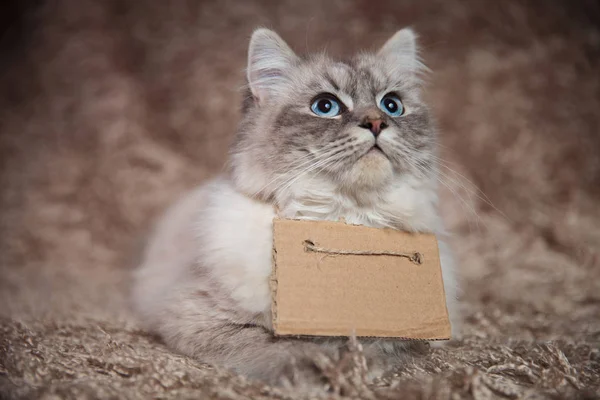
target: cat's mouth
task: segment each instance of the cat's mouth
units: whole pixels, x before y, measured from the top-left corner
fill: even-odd
[[[371,154],[374,155],[381,155],[386,157],[387,159],[387,155],[379,145],[375,144],[364,154],[367,155]]]

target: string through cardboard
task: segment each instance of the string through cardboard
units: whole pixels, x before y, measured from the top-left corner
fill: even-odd
[[[403,257],[409,259],[413,264],[421,265],[423,261],[423,257],[421,253],[417,252],[411,253],[406,253],[390,251],[373,251],[351,250],[331,249],[317,246],[315,243],[308,239],[304,241],[305,251],[328,254],[329,255],[353,255],[362,256],[366,255],[371,256],[388,256]]]

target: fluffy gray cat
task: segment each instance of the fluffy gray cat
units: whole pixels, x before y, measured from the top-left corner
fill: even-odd
[[[272,220],[277,213],[283,217],[317,220],[344,220],[348,223],[441,234],[443,229],[437,209],[435,154],[435,134],[428,109],[420,97],[420,75],[424,68],[418,60],[415,35],[409,28],[399,31],[376,53],[362,53],[347,61],[332,60],[325,55],[298,57],[277,34],[265,29],[257,29],[251,37],[247,72],[248,94],[243,106],[243,117],[231,152],[229,173],[203,185],[175,204],[159,222],[145,250],[142,263],[136,272],[133,298],[136,309],[148,329],[158,334],[173,350],[275,384],[293,368],[311,374],[312,356],[318,352],[333,354],[344,344],[343,340],[275,338],[272,334],[269,277],[271,272]],[[385,340],[364,340],[364,354],[371,365],[385,365],[405,353],[405,342]],[[450,254],[446,246],[440,242],[444,283],[452,322],[456,326],[455,299],[456,290]]]

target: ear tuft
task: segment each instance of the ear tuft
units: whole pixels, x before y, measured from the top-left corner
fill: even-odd
[[[406,28],[396,32],[382,47],[379,52],[379,55],[384,56],[411,56],[415,58],[417,57],[417,36],[412,29]]]
[[[382,47],[377,54],[385,59],[395,67],[406,70],[412,71],[418,73],[429,70],[421,63],[418,52],[417,36],[413,30],[409,28],[405,28],[396,32]]]
[[[290,67],[296,63],[297,59],[296,55],[278,34],[270,30],[263,28],[259,28],[253,32],[249,46],[247,75],[248,83],[253,95],[262,103],[275,93],[279,87],[286,84],[286,75]]]

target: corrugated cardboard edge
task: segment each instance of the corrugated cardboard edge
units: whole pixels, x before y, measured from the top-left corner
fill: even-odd
[[[274,234],[275,224],[273,224],[273,232],[272,255],[272,269],[269,283],[271,294],[271,302],[272,324],[273,331],[274,333],[277,329],[278,318],[277,313],[277,291],[278,287],[277,270],[277,252],[275,246]]]
[[[273,222],[272,228],[273,232],[272,253],[272,272],[271,272],[269,285],[271,290],[271,302],[272,324],[274,335],[285,337],[307,337],[305,338],[315,337],[315,335],[281,334],[276,334],[278,321],[277,306],[277,293],[278,287],[277,264],[277,251],[275,245],[275,223]],[[451,340],[451,337],[443,338],[434,338],[430,339],[424,338],[396,337],[389,337],[369,336],[365,335],[359,337],[368,338],[377,338],[383,340],[414,341],[422,342],[443,341]],[[302,221],[302,219],[296,218],[285,218],[275,217],[274,220],[286,220]],[[446,296],[445,286],[443,280],[443,274],[440,274],[441,284],[444,297]],[[357,224],[349,224],[344,220],[339,222],[351,226],[362,226]],[[439,243],[436,236],[435,244],[439,255]],[[449,316],[447,303],[445,303],[446,315]],[[346,338],[351,335],[346,336],[337,336],[340,338]],[[334,338],[335,336],[325,336],[329,338]],[[337,221],[325,221],[328,222],[335,222]],[[438,266],[441,270],[441,265]],[[441,264],[440,260],[437,262]]]

